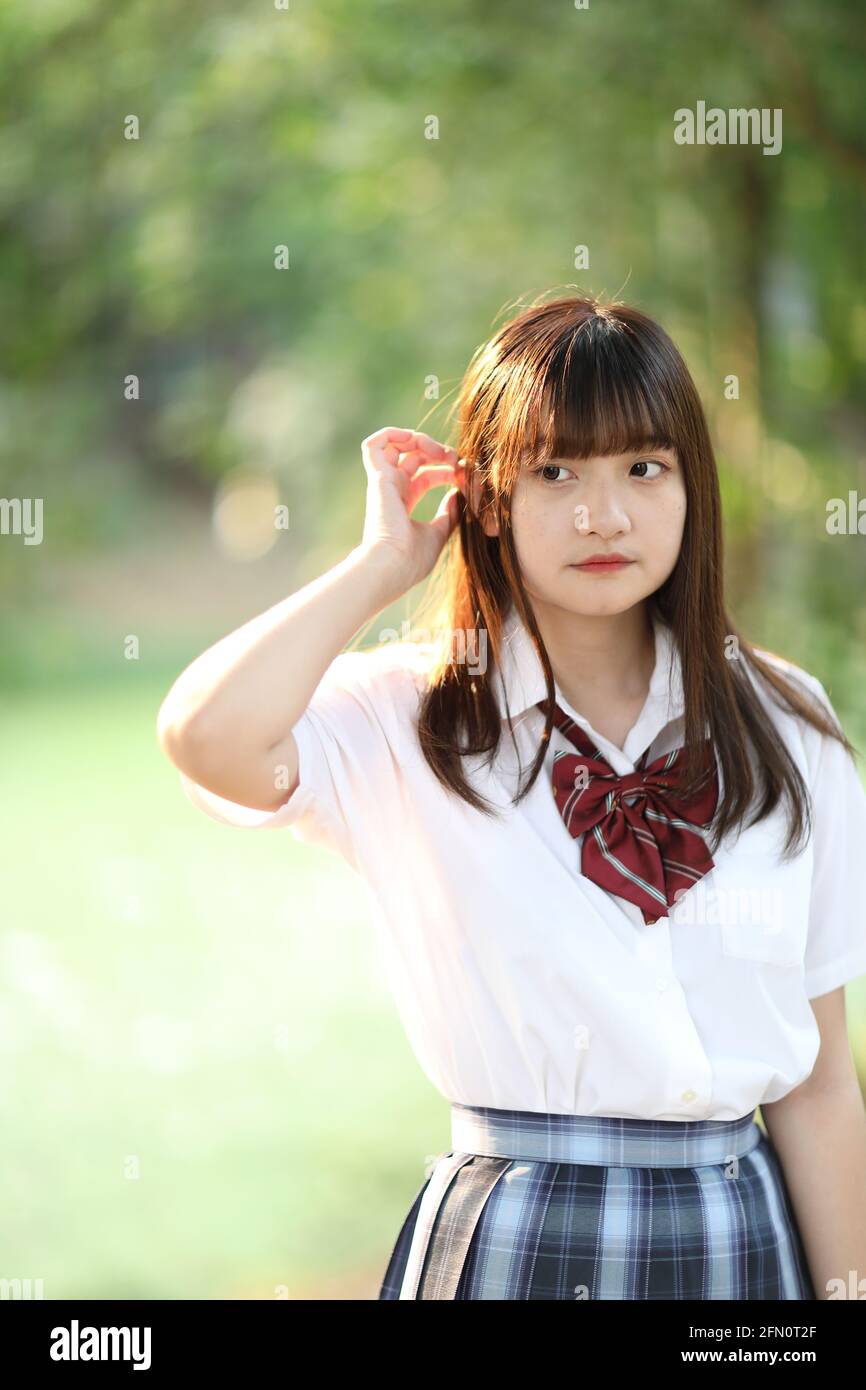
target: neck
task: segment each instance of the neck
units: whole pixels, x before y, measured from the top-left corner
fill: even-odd
[[[610,697],[611,701],[639,700],[646,696],[655,663],[655,637],[648,602],[642,601],[626,611],[610,615],[587,615],[570,613],[560,608],[548,608],[534,603],[533,607],[556,681],[566,700],[577,710]]]

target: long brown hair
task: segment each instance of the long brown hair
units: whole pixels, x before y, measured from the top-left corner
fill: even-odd
[[[678,450],[688,500],[682,544],[674,570],[649,601],[670,629],[680,657],[683,683],[687,782],[693,788],[700,779],[699,746],[709,731],[719,758],[724,787],[711,831],[713,849],[730,827],[741,825],[758,792],[753,824],[771,813],[784,793],[789,800],[789,829],[784,852],[792,852],[812,823],[808,791],[797,766],[773,729],[745,667],[771,690],[774,702],[855,751],[816,696],[763,660],[732,623],[724,601],[722,517],[717,467],[703,408],[690,373],[672,340],[656,322],[623,302],[568,296],[531,304],[474,353],[457,398],[459,453],[466,461],[466,490],[459,498],[459,525],[448,541],[418,617],[443,639],[419,711],[418,735],[425,758],[440,782],[482,812],[495,815],[495,808],[468,783],[461,760],[467,754],[496,754],[503,723],[490,678],[500,658],[503,623],[512,603],[532,636],[547,682],[546,724],[536,757],[512,804],[523,799],[541,771],[553,724],[554,677],[520,574],[511,521],[511,497],[528,446],[537,465],[551,458],[585,458],[667,445]],[[463,656],[466,646],[476,651],[481,631],[486,631],[487,667],[482,675]],[[498,536],[486,535],[479,516],[488,507],[498,520]],[[476,515],[467,501],[473,475],[478,503]],[[740,659],[728,660],[724,646],[736,640]],[[748,754],[749,746],[757,757],[757,782]]]

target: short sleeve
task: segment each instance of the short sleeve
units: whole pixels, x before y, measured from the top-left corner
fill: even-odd
[[[811,780],[814,860],[804,980],[807,996],[812,999],[866,973],[866,901],[863,871],[866,860],[866,793],[853,758],[837,740],[812,729],[817,748]],[[838,725],[838,717],[821,682],[809,676],[809,686],[821,700]]]
[[[358,830],[377,815],[385,816],[388,804],[400,793],[397,778],[401,762],[401,743],[411,735],[411,717],[417,705],[417,687],[413,678],[414,662],[406,656],[407,643],[388,647],[342,652],[334,659],[313,694],[307,708],[292,729],[299,753],[298,786],[287,801],[271,813],[241,806],[216,795],[180,772],[182,787],[193,804],[221,823],[242,828],[263,829],[288,828],[297,840],[329,849],[341,854],[353,868],[358,868]]]

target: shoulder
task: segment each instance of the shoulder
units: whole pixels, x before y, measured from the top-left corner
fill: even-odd
[[[361,696],[365,695],[396,698],[420,691],[427,682],[434,655],[432,648],[425,644],[406,641],[386,641],[376,645],[343,651],[332,660],[317,688],[319,692],[338,689]]]
[[[801,666],[779,654],[758,646],[753,646],[753,650],[758,657],[786,677],[792,684],[801,686],[827,707],[831,708],[828,694],[820,680]]]
[[[809,671],[775,652],[771,652],[761,646],[753,646],[752,651],[787,680],[789,684],[799,687],[807,695],[812,695],[815,702],[839,721],[823,683]]]
[[[754,653],[785,678],[789,684],[811,699],[812,705],[818,715],[826,715],[841,729],[841,722],[827,690],[820,679],[800,665],[770,650],[755,646]],[[809,769],[814,772],[820,756],[828,744],[838,744],[831,736],[817,729],[805,719],[791,711],[780,709],[762,682],[757,685],[777,728],[800,740]]]

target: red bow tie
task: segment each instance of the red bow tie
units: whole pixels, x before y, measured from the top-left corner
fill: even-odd
[[[634,773],[617,776],[589,736],[556,704],[553,722],[576,748],[579,754],[555,753],[552,776],[554,796],[566,826],[573,838],[583,834],[580,871],[602,888],[639,906],[646,924],[652,924],[676,902],[678,893],[687,890],[715,866],[699,828],[711,821],[718,800],[718,773],[710,739],[701,748],[706,771],[694,796],[684,799],[679,792],[686,753],[682,747],[644,766],[648,750],[642,756]]]

